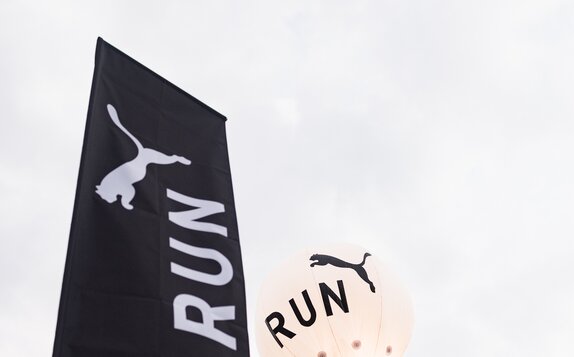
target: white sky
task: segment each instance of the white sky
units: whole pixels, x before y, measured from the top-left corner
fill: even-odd
[[[300,248],[326,241],[350,241],[360,244],[391,264],[409,287],[415,303],[416,326],[407,357],[574,356],[574,65],[574,4],[570,1],[489,0],[275,1],[1,1],[0,6],[0,215],[0,356],[51,356],[67,243],[98,35],[227,116],[228,137],[244,259],[251,327],[257,293],[265,271]],[[259,356],[252,342],[252,355]]]

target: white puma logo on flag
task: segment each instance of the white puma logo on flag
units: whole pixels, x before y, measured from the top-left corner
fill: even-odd
[[[136,192],[134,184],[144,179],[147,172],[147,165],[152,164],[159,164],[163,165],[172,164],[178,162],[186,165],[190,165],[191,161],[182,156],[172,155],[168,155],[152,149],[143,147],[136,137],[131,134],[120,122],[117,112],[111,104],[107,104],[107,109],[111,119],[136,145],[138,149],[138,153],[136,157],[130,161],[122,164],[104,177],[100,184],[96,186],[96,193],[103,199],[109,203],[114,203],[121,195],[121,203],[124,208],[129,210],[133,209],[131,202],[134,197]]]

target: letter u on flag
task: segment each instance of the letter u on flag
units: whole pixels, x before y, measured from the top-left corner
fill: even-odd
[[[69,242],[53,353],[54,357],[148,356],[247,357],[249,353],[246,317],[244,279],[225,132],[225,117],[172,84],[99,38],[97,44],[95,66]]]

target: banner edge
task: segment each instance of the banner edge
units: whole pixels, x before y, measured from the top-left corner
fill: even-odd
[[[151,69],[125,53],[119,49],[103,39],[102,37],[98,37],[98,46],[101,42],[102,45],[119,54],[159,79],[167,85],[171,87],[185,96],[191,99],[198,104],[204,108],[208,110],[217,116],[225,122],[227,121],[227,117],[210,106],[205,103],[184,90],[157,73]]]

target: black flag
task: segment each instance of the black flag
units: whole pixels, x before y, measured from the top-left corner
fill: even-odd
[[[98,38],[95,66],[61,297],[54,348],[54,357],[123,356],[230,356],[245,357],[249,356],[246,316],[244,280],[225,132],[226,118],[102,40]]]

